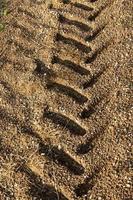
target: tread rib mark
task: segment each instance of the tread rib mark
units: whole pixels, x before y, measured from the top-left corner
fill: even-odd
[[[86,154],[90,152],[90,150],[91,152],[95,144],[93,143],[99,138],[97,137],[101,137],[99,136],[104,133],[107,126],[108,126],[108,122],[107,124],[104,128],[103,126],[99,128],[98,127],[98,131],[97,129],[93,134],[92,137],[88,138],[86,142],[81,144],[77,147],[77,152],[76,150],[77,154],[80,154],[78,155],[82,154],[80,155]]]
[[[91,3],[93,3],[99,0],[90,0]]]
[[[95,61],[98,55],[101,54],[104,49],[108,47],[106,46],[110,45],[108,43],[104,45],[98,49],[90,56],[89,56],[85,62],[87,64],[89,64]]]
[[[87,25],[81,22],[75,20],[69,19],[65,17],[62,15],[60,15],[59,18],[60,23],[71,25],[73,25],[82,30],[83,31],[87,32],[91,30],[91,29],[92,28]]]
[[[96,168],[98,169],[95,169],[93,173],[85,179],[84,183],[80,184],[76,187],[74,191],[75,191],[77,197],[83,197],[84,195],[88,195],[87,194],[91,189],[92,191],[93,186],[94,188],[95,183],[95,179],[98,174],[99,174],[100,170],[101,169]]]
[[[102,69],[104,70],[99,71],[97,74],[93,75],[91,79],[83,84],[83,88],[85,89],[89,87],[93,87],[94,84],[99,80],[100,76],[104,73],[106,69]]]
[[[29,56],[34,55],[35,49],[29,49],[25,47],[21,44],[16,41],[12,41],[10,42],[14,43],[15,47],[16,45],[16,50],[21,51],[19,52],[23,52],[23,54],[29,57]]]
[[[62,114],[49,111],[45,111],[44,113],[44,117],[48,117],[47,118],[52,120],[55,124],[59,124],[65,128],[69,129],[69,131],[73,134],[77,135],[81,135],[82,136],[86,134],[86,130],[83,128],[81,126],[71,119],[70,118],[63,115]]]
[[[40,141],[41,139],[39,135],[29,126],[23,125],[22,124],[20,128],[22,133],[25,133],[34,137]]]
[[[91,106],[87,109],[84,109],[81,113],[80,115],[81,119],[89,118],[95,111],[95,108]]]
[[[93,32],[92,34],[88,35],[85,39],[87,42],[91,42],[92,40],[96,39],[96,38],[99,34],[105,27],[105,25],[102,26],[98,29]]]
[[[80,8],[84,10],[89,12],[94,10],[93,9],[92,7],[89,7],[83,4],[79,3],[75,2],[77,3],[74,3],[74,6],[78,8]]]
[[[68,68],[69,68],[78,73],[81,75],[86,75],[90,74],[89,70],[88,70],[77,64],[76,64],[73,62],[69,60],[63,60],[60,58],[56,56],[54,56],[52,60],[52,64],[57,64],[55,63],[60,64]]]
[[[86,154],[92,150],[94,146],[94,144],[92,144],[92,143],[94,139],[93,137],[91,138],[84,144],[82,144],[77,147],[77,152],[76,150],[77,154],[81,155]]]
[[[91,48],[85,45],[80,42],[76,41],[76,40],[71,38],[67,38],[59,33],[57,33],[56,37],[56,41],[62,41],[63,43],[76,46],[77,48],[78,49],[85,53],[89,53],[91,50]]]
[[[64,94],[69,96],[73,98],[73,99],[79,103],[84,104],[86,101],[87,103],[88,98],[83,95],[74,89],[68,86],[58,83],[59,82],[48,81],[47,86],[48,89],[51,89],[56,90],[62,93],[64,93]]]
[[[38,139],[39,145],[39,153],[43,155],[48,157],[48,159],[50,159],[65,167],[70,171],[76,175],[80,175],[84,173],[84,167],[80,164],[70,155],[63,150],[58,148],[59,147],[54,146],[50,144],[45,144],[41,137],[40,137],[38,133],[34,132],[30,127],[22,127],[21,131],[24,133],[29,133],[27,134],[31,135],[37,139]]]
[[[98,8],[100,9],[90,15],[88,18],[89,21],[95,21],[95,20],[101,13],[104,9],[107,9],[105,8],[109,5],[107,4],[106,4],[100,8]]]
[[[57,199],[65,200],[69,200],[60,192],[56,191],[56,190],[53,186],[49,185],[43,183],[40,177],[33,172],[28,166],[24,165],[19,169],[21,173],[22,172],[23,172],[28,176],[30,189],[29,190],[29,195],[33,197],[34,198],[45,200],[52,200],[50,199],[59,200]]]
[[[99,51],[98,49],[95,53],[94,51],[94,54],[88,58],[87,59],[85,62],[87,64],[89,64],[95,61],[100,52]]]
[[[35,36],[34,32],[29,31],[28,28],[27,28],[22,25],[17,23],[17,21],[12,24],[13,28],[19,28],[21,31],[22,36],[27,38],[29,40],[33,39],[34,41],[35,37]]]
[[[85,107],[83,110],[80,115],[81,118],[84,119],[88,118],[95,112],[96,112],[95,106],[99,104],[103,99],[105,97],[96,97],[98,98],[94,98],[93,102],[89,105],[87,109]]]
[[[19,120],[13,116],[9,113],[6,113],[8,112],[4,109],[0,107],[0,119],[6,119],[8,123],[9,122],[10,122],[16,125],[19,124]]]
[[[55,74],[52,69],[50,69],[47,67],[45,65],[41,60],[37,59],[35,59],[35,63],[37,67],[36,68],[34,71],[34,73],[40,76],[47,75],[47,76],[51,76],[55,75]]]
[[[76,175],[82,175],[84,172],[84,167],[80,164],[74,159],[63,150],[62,149],[58,149],[58,148],[54,146],[46,145],[44,143],[40,143],[39,148],[39,152],[42,154],[46,154],[44,155],[49,157],[47,158],[49,158],[55,162],[56,162],[65,167],[69,170]]]
[[[9,101],[11,101],[15,100],[16,96],[15,97],[15,93],[12,88],[7,82],[0,80],[0,85],[2,85],[3,86],[5,91],[7,91],[8,98],[11,100]]]
[[[72,1],[70,0],[63,0],[61,1],[65,4],[68,4]]]
[[[18,11],[25,14],[26,15],[27,15],[32,18],[35,19],[37,19],[37,17],[32,13],[27,10],[20,7],[18,7]]]

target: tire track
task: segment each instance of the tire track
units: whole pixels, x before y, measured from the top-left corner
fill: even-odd
[[[59,31],[56,36],[55,38],[56,38],[57,47],[63,49],[65,44],[71,46],[71,47],[75,46],[76,48],[74,52],[79,51],[78,55],[82,58],[83,53],[86,57],[88,53],[90,55],[84,62],[87,64],[93,63],[102,52],[105,48],[107,48],[106,44],[99,48],[94,52],[93,51],[91,47],[80,42],[71,35],[69,37],[64,36],[63,29],[66,25],[70,26],[74,26],[84,32],[88,32],[90,31],[90,27],[89,26],[71,18],[71,21],[68,17],[64,17],[62,13],[59,16],[59,20],[60,24]],[[83,183],[76,186],[74,191],[76,196],[76,198],[83,197],[83,196],[88,194],[88,191],[92,190],[95,184],[95,177],[98,172],[96,174],[96,170],[94,170],[94,173],[84,180]],[[74,132],[77,128],[73,125],[75,124],[74,120],[71,127],[71,123],[70,117],[65,118],[58,113],[51,112],[47,114],[46,113],[47,118],[51,118],[55,124],[56,123],[62,126],[62,125],[66,128],[70,129],[70,132],[74,133]],[[75,68],[79,69],[79,64],[76,63],[76,67],[75,65],[75,61],[74,63],[72,58],[67,62],[63,60],[63,57],[65,57],[65,51],[68,51],[66,47],[63,54],[61,55],[58,51],[58,55],[53,57],[52,62],[53,65],[57,64],[63,64],[73,70],[80,74],[79,70],[76,71]],[[77,147],[77,154],[85,154],[92,150],[94,144],[93,142],[97,140],[99,136],[99,134],[92,136],[86,143],[81,145]],[[70,90],[72,95],[74,96],[81,97],[80,93],[78,93],[73,90],[69,85],[69,89],[65,87],[61,84],[57,84],[56,81],[54,83],[50,84],[50,88],[58,88],[58,91],[63,92],[65,92],[66,95],[70,96]],[[83,90],[89,87],[92,87],[98,81],[101,76],[106,70],[105,69],[100,71],[96,74],[97,75],[92,76],[89,82],[85,82],[83,86]],[[91,42],[96,39],[96,38],[102,31],[105,27],[105,25],[104,25],[99,28],[93,31],[84,38],[85,41]],[[84,109],[81,113],[80,115],[82,119],[89,118],[95,111],[94,107],[96,103],[94,103],[88,110]],[[105,5],[105,6],[96,11],[88,17],[88,20],[93,21],[97,18],[102,11],[104,9],[105,9],[107,5]],[[82,4],[74,4],[75,7],[82,9],[90,12],[92,10],[88,7]],[[87,133],[87,129],[83,131],[79,129],[79,130],[76,131],[80,133],[84,132],[84,134],[83,135]],[[89,74],[89,71],[85,69],[87,73],[83,75],[85,75]],[[83,104],[88,101],[88,97],[83,103]],[[68,4],[70,3],[66,1],[62,3]],[[103,126],[100,130],[103,132]],[[69,35],[69,30],[68,28],[68,34],[66,35]],[[56,75],[59,76],[60,72]],[[70,67],[74,64],[74,67]],[[76,96],[73,94],[77,94],[76,93],[78,94]],[[74,58],[75,54],[73,54]],[[90,53],[92,50],[91,55]],[[61,30],[61,35],[60,33]],[[75,87],[76,89],[76,84]]]
[[[26,98],[24,95],[21,99],[16,94],[20,92],[17,87],[14,92],[11,86],[7,84],[5,76],[3,81],[0,81],[0,85],[2,85],[2,102],[0,106],[0,120],[8,126],[14,125],[17,130],[17,134],[23,134],[23,139],[27,145],[31,141],[35,142],[37,147],[35,153],[28,158],[28,156],[15,161],[15,173],[26,177],[25,181],[28,198],[43,199],[59,199],[63,200],[72,199],[83,199],[88,198],[94,192],[97,185],[103,177],[102,163],[107,163],[109,159],[106,160],[98,148],[101,148],[99,141],[103,140],[104,136],[110,128],[111,118],[115,119],[116,99],[112,101],[112,97],[118,88],[110,81],[115,78],[110,76],[114,73],[110,69],[110,67],[100,66],[96,68],[95,63],[102,53],[107,51],[109,42],[103,44],[98,46],[97,42],[97,38],[103,34],[106,24],[95,26],[96,21],[109,4],[104,4],[97,7],[98,0],[90,0],[87,4],[63,0],[59,9],[50,4],[49,9],[53,12],[57,12],[58,16],[58,29],[46,24],[48,31],[52,30],[50,39],[55,33],[54,42],[47,47],[47,40],[43,47],[43,40],[40,40],[39,44],[36,48],[36,32],[26,27],[32,17],[35,24],[38,19],[37,15],[24,8],[19,7],[18,11],[22,14],[23,12],[27,18],[26,26],[16,22],[11,25],[14,29],[22,30],[21,39],[22,45],[16,37],[8,42],[14,45],[18,51],[31,59],[33,63],[32,69],[28,69],[29,71],[28,77],[34,87],[39,83],[43,86],[37,89],[37,97],[34,96],[34,92]],[[13,111],[13,101],[9,106],[5,106],[7,101],[19,98],[19,105],[23,106],[20,101],[26,102],[27,108],[27,112],[22,108],[22,114],[19,118],[16,112]],[[0,186],[0,190],[12,199],[9,191]],[[44,1],[38,2],[32,1],[32,5],[37,5],[36,9],[43,5]],[[75,73],[80,82],[75,82],[76,78],[71,78]],[[50,140],[50,130],[56,136]],[[98,69],[95,73],[91,73],[91,67]],[[52,57],[47,58],[52,48]],[[20,196],[15,193],[14,195],[17,200]],[[42,45],[44,54],[40,54]],[[33,57],[35,52],[40,53]],[[105,83],[106,87],[101,90]],[[35,159],[32,164],[33,156]],[[56,102],[53,101],[57,97]],[[55,125],[53,129],[51,125]],[[19,145],[21,150],[21,144],[17,144]],[[43,172],[39,169],[43,168]],[[62,70],[59,69],[62,65]],[[4,150],[0,149],[1,153]],[[14,156],[17,153],[13,152]]]
[[[29,195],[33,198],[44,199],[44,198],[48,200],[50,199],[54,199],[57,200],[55,199],[67,200],[67,199],[61,192],[55,191],[57,190],[53,187],[49,185],[43,183],[40,177],[31,170],[28,166],[24,165],[23,166],[22,165],[20,169],[19,167],[19,171],[21,171],[21,173],[25,173],[28,178],[29,182],[30,189],[29,190]]]
[[[81,175],[84,171],[82,166],[75,161],[76,160],[71,158],[66,152],[55,147],[44,144],[38,135],[28,127],[24,126],[25,122],[21,123],[18,119],[14,118],[12,118],[12,116],[7,115],[7,119],[13,123],[21,127],[21,129],[25,131],[25,130],[29,132],[30,134],[39,139],[39,153],[42,154],[42,153],[50,159],[51,159],[55,162],[64,166],[70,171],[74,173],[76,175]],[[82,135],[86,134],[86,130],[84,129],[80,126],[74,121],[69,118],[71,117],[66,117],[62,115],[54,113],[45,113],[48,118],[52,118],[57,123],[59,123],[70,130],[73,134],[76,130],[76,134]],[[60,42],[67,44],[71,46],[74,46],[82,52],[86,54],[87,54],[91,51],[90,47],[88,47],[80,42],[76,41],[75,39],[67,38],[58,33],[56,37],[56,41],[58,42],[62,41]],[[78,92],[70,87],[68,89],[66,86],[62,86],[56,83],[56,87],[58,86],[59,90],[65,91],[67,95],[74,97],[74,99],[78,100],[81,103],[85,103],[88,99],[82,95]],[[24,169],[25,172],[29,177],[30,180],[32,176],[36,178],[33,180],[37,186],[38,184],[41,189],[38,194],[31,193],[32,197],[36,196],[41,197],[41,190],[45,191],[44,192],[43,194],[52,190],[49,185],[48,187],[43,185],[42,184],[37,182],[38,177],[32,173],[32,172],[29,168],[27,173],[27,169]],[[54,74],[45,66],[41,61],[36,59],[35,63],[37,66],[34,72],[36,74],[42,76],[46,73],[48,77]],[[25,30],[22,26],[14,24],[14,28],[17,28],[22,29],[25,34],[27,34],[23,36],[29,36],[29,31],[28,33],[26,28]],[[25,52],[27,56],[27,54],[25,48],[15,42],[15,46],[18,46],[21,52]],[[49,155],[49,149],[51,149],[51,153]],[[32,55],[33,53],[34,52],[29,53]],[[77,8],[80,5],[78,4]],[[79,23],[78,26],[79,28]],[[34,190],[33,188],[32,191]]]

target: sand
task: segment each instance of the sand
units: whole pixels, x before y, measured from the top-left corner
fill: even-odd
[[[6,25],[4,31],[0,32],[0,200],[7,200],[126,200],[132,200],[132,155],[131,150],[132,138],[131,134],[132,116],[131,98],[132,74],[132,9],[133,5],[132,1],[114,0],[53,0],[49,1],[33,0],[15,0],[8,3],[8,15],[1,17],[1,21]]]

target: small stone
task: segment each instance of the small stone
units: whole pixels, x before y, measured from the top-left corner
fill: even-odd
[[[102,200],[102,197],[98,197],[98,200]]]
[[[60,151],[61,149],[61,145],[59,143],[58,148]]]
[[[132,186],[130,184],[126,184],[126,187],[129,188]]]

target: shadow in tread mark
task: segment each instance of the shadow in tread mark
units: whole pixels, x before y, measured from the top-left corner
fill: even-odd
[[[104,70],[98,72],[97,74],[93,75],[91,79],[83,84],[83,88],[85,89],[90,87],[94,87],[92,86],[99,80],[100,76],[104,73],[106,69],[102,69]]]
[[[81,144],[77,147],[77,154],[81,154],[81,155],[89,153],[94,147],[95,144],[94,143],[98,138],[101,134],[103,134],[107,126],[103,127],[103,126],[99,128],[100,129],[95,131],[97,132],[94,132],[93,136],[91,138],[87,139],[87,141],[85,143]]]
[[[40,1],[36,0],[31,0],[31,2],[37,5],[44,5],[44,0],[38,0]]]
[[[89,21],[94,21],[101,13],[104,9],[107,9],[105,8],[109,5],[107,4],[105,5],[100,8],[99,9],[99,10],[91,14],[88,18]]]
[[[83,110],[80,114],[81,119],[85,119],[90,117],[94,112],[96,112],[95,106],[99,104],[103,99],[103,97],[99,97],[97,98],[98,97],[94,98],[93,102],[89,105],[87,109],[86,108],[84,109]]]
[[[8,112],[4,109],[0,107],[0,119],[4,119],[8,122],[10,122],[16,125],[20,124],[19,123],[19,120],[13,116],[9,113],[6,113]]]
[[[52,120],[55,124],[59,124],[65,128],[69,129],[69,131],[73,134],[80,135],[82,136],[86,134],[86,130],[83,128],[81,126],[71,119],[70,118],[58,113],[48,111],[44,111],[44,117],[48,117],[47,118]]]
[[[10,43],[14,43],[15,47],[16,45],[16,50],[22,52],[23,52],[23,54],[27,56],[31,56],[32,55],[33,57],[35,50],[36,49],[29,49],[24,46],[16,41],[10,40]]]
[[[41,139],[38,134],[34,131],[33,130],[30,126],[22,125],[20,128],[22,133],[25,133],[34,137],[40,141]]]
[[[29,182],[29,195],[33,197],[33,198],[45,200],[59,200],[57,199],[64,200],[68,200],[62,193],[57,191],[53,186],[46,184],[43,183],[40,177],[33,172],[30,168],[25,165],[24,165],[18,170],[23,173],[24,173],[28,176]]]
[[[47,87],[48,89],[52,89],[60,92],[65,94],[66,95],[70,96],[71,97],[76,101],[79,103],[84,104],[86,101],[87,103],[88,98],[78,92],[72,88],[68,86],[63,85],[55,82],[49,81],[48,80]]]
[[[74,63],[74,62],[67,60],[63,60],[60,58],[56,56],[54,56],[52,60],[52,64],[56,64],[56,63],[66,66],[68,68],[69,68],[78,73],[81,75],[86,75],[90,74],[89,70],[86,69],[77,64]]]
[[[74,3],[74,6],[78,8],[80,8],[84,10],[89,12],[94,10],[93,9],[92,7],[89,7],[83,4],[79,3],[75,2],[77,3]]]
[[[34,71],[34,73],[40,76],[46,75],[49,76],[55,76],[55,74],[52,69],[49,68],[45,66],[45,65],[41,60],[37,59],[35,59],[35,63],[37,67],[36,68]]]
[[[85,62],[87,64],[89,64],[95,61],[98,55],[101,54],[104,49],[108,47],[106,46],[110,45],[108,43],[104,45],[98,49],[90,56],[89,56]]]
[[[35,39],[35,35],[33,31],[32,32],[27,29],[29,28],[24,27],[24,26],[19,24],[16,22],[15,22],[12,24],[13,28],[19,28],[21,31],[22,36],[27,38],[28,40],[33,39],[34,40]]]
[[[68,19],[62,15],[60,15],[59,18],[60,23],[68,24],[69,25],[73,25],[82,30],[83,31],[87,32],[93,29],[90,28],[92,27],[90,27],[87,25],[81,22],[75,21],[77,20]]]
[[[30,17],[34,19],[37,19],[37,17],[32,13],[27,10],[24,9],[20,7],[18,7],[18,12],[20,12],[24,14],[29,16]]]
[[[62,41],[63,43],[76,46],[77,48],[78,49],[85,53],[89,53],[91,50],[91,48],[83,44],[82,43],[75,40],[71,38],[67,38],[58,33],[57,33],[56,37],[56,41]]]
[[[88,118],[95,112],[95,108],[90,106],[88,109],[85,109],[81,112],[80,117],[82,119]]]
[[[100,169],[98,168],[96,169],[95,169],[93,173],[88,177],[85,179],[84,183],[80,184],[76,187],[74,191],[75,191],[77,197],[81,197],[85,195],[87,195],[87,194],[91,189],[92,191],[93,186],[94,188],[95,183],[95,179],[99,173],[100,171]]]
[[[6,197],[11,199],[14,200],[16,199],[13,194],[14,193],[8,190],[6,189],[8,188],[5,188],[0,185],[0,190]]]
[[[100,52],[98,51],[96,51],[93,55],[88,58],[87,59],[85,62],[85,64],[89,64],[95,61]]]
[[[93,137],[91,138],[84,144],[82,144],[77,147],[77,152],[76,150],[77,154],[82,154],[80,155],[85,154],[86,154],[93,149],[94,145],[94,144],[91,143],[93,142],[95,138]]]
[[[90,0],[91,3],[93,3],[99,0]]]
[[[7,145],[6,147],[1,144],[2,139],[0,137],[0,152],[4,158],[4,156],[8,157],[12,152],[12,151]]]
[[[46,145],[44,143],[40,143],[39,146],[39,151],[42,155],[42,153],[49,158],[55,162],[56,162],[61,165],[65,167],[70,171],[76,175],[82,175],[84,172],[84,167],[75,160],[65,152],[65,151],[54,146]]]
[[[69,0],[63,0],[61,1],[65,4],[69,4],[70,3],[76,7],[84,10],[89,12],[93,10],[93,8],[92,7],[88,7],[88,6],[80,3],[74,2],[76,3],[71,3],[71,1]]]
[[[15,101],[16,100],[16,96],[14,90],[13,92],[13,88],[9,85],[10,84],[2,80],[0,80],[0,86],[1,84],[4,88],[11,102],[12,101],[13,103],[13,99]]]
[[[63,0],[61,1],[65,4],[68,4],[72,1],[70,0]]]
[[[105,27],[105,26],[106,25],[102,26],[91,34],[86,37],[85,39],[87,42],[91,42],[92,40],[96,39],[96,38],[99,34]]]
[[[84,167],[75,160],[63,150],[61,149],[57,149],[59,148],[50,144],[45,144],[40,136],[29,127],[23,127],[22,130],[23,133],[26,133],[33,136],[37,139],[38,139],[39,145],[39,153],[43,154],[49,158],[47,159],[50,159],[65,167],[70,171],[76,175],[80,175],[84,173]]]

